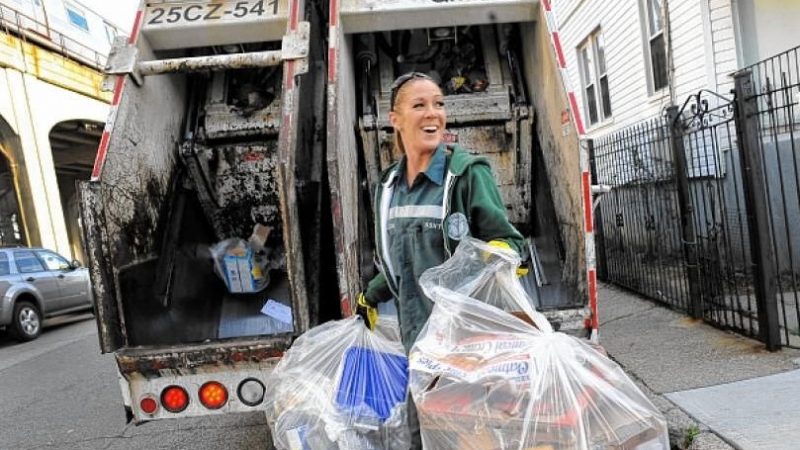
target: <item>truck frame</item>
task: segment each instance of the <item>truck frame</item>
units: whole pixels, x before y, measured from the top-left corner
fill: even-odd
[[[143,0],[130,39],[116,41],[107,68],[107,82],[114,95],[91,180],[80,186],[84,243],[92,278],[101,351],[115,354],[127,413],[135,422],[263,409],[264,381],[295,338],[318,323],[352,314],[354,298],[374,273],[370,198],[374,181],[393,159],[387,115],[390,82],[406,70],[437,70],[448,98],[448,139],[491,159],[512,222],[529,238],[532,270],[524,282],[539,308],[562,330],[596,338],[597,320],[591,276],[591,196],[587,162],[574,123],[574,104],[561,88],[559,69],[546,24],[549,3],[530,0],[329,0]],[[268,229],[264,257],[269,259],[270,284],[261,292],[232,294],[215,270],[212,247],[225,239],[246,239],[256,226]],[[206,389],[224,390],[224,402],[209,405]],[[289,310],[290,319],[270,312],[264,302]]]

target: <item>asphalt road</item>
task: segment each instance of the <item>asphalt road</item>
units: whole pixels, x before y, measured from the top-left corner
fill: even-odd
[[[45,330],[38,340],[26,343],[18,343],[10,339],[4,332],[0,332],[0,449],[171,449],[270,449],[269,432],[263,414],[257,413],[153,422],[137,426],[126,424],[113,356],[100,354],[94,321],[90,314],[45,321]]]

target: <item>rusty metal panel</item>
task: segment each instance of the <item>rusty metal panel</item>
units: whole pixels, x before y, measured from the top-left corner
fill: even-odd
[[[125,345],[126,341],[125,329],[123,325],[124,319],[121,315],[117,302],[112,266],[109,256],[108,237],[105,231],[104,209],[99,193],[99,183],[82,182],[79,187],[83,236],[83,247],[88,258],[88,266],[90,273],[91,284],[95,305],[95,311],[100,347],[103,353],[111,352]]]
[[[158,237],[154,232],[162,216],[176,163],[177,145],[181,138],[183,110],[186,106],[184,77],[179,76],[153,78],[144,86],[140,87],[131,83],[124,91],[114,119],[115,126],[111,135],[104,167],[98,190],[105,217],[105,233],[112,238],[106,261],[114,267],[121,267],[142,259],[150,258],[158,249]],[[139,41],[139,54],[147,59],[153,57],[145,39]]]
[[[545,171],[553,202],[564,254],[562,282],[576,288],[584,302],[588,299],[586,289],[585,243],[582,220],[579,140],[573,124],[561,122],[562,111],[568,111],[568,101],[560,85],[560,75],[550,48],[548,32],[542,15],[539,22],[522,25],[522,39],[525,43],[522,61],[524,72],[528,75],[527,82],[533,108],[533,131],[538,137],[540,147],[538,151],[543,158]]]
[[[280,65],[282,61],[282,55],[280,51],[265,51],[263,52],[241,53],[226,55],[213,55],[144,61],[137,64],[136,69],[143,76],[163,74],[186,73],[208,71],[216,71],[268,67]]]
[[[123,349],[117,353],[117,363],[121,374],[126,377],[133,374],[140,374],[146,376],[158,376],[169,373],[174,374],[191,374],[215,366],[230,366],[246,363],[258,363],[281,357],[284,351],[288,349],[291,343],[289,338],[274,338],[244,345],[240,343],[226,344],[215,343],[207,345],[172,347],[161,351],[150,349],[139,349],[135,348]]]
[[[308,162],[299,158],[301,154],[300,150],[303,140],[301,133],[307,130],[303,127],[302,116],[304,95],[313,94],[313,78],[311,74],[302,72],[303,66],[296,60],[285,61],[282,88],[282,117],[278,143],[278,153],[276,169],[279,189],[280,208],[283,225],[284,250],[286,257],[286,268],[288,273],[294,311],[295,330],[298,334],[306,331],[312,324],[309,304],[313,300],[309,296],[307,278],[312,274],[306,274],[303,246],[302,222],[299,209],[300,203],[299,191],[304,181],[298,174],[297,167]],[[286,32],[293,33],[300,27],[299,18],[305,15],[305,3],[301,0],[292,0],[289,7],[297,14],[291,14]]]
[[[214,139],[228,137],[243,137],[263,135],[275,135],[279,133],[281,117],[281,103],[280,98],[276,98],[268,107],[258,110],[247,116],[233,111],[233,107],[223,104],[211,105],[206,108],[205,125],[205,134],[207,138]]]
[[[273,233],[279,236],[283,227],[279,204],[278,168],[277,142],[273,139],[250,145],[246,144],[207,146],[198,144],[182,146],[181,155],[192,176],[196,181],[195,186],[205,213],[219,240],[233,237],[245,237],[251,234],[253,224],[260,223],[271,228]]]
[[[355,87],[352,56],[350,51],[351,39],[343,34],[339,28],[335,28],[329,38],[335,44],[335,79],[329,80],[328,91],[328,131],[327,156],[334,227],[334,235],[342,311],[347,313],[360,289],[359,247],[367,236],[359,236],[359,215],[367,213],[359,209],[358,148],[354,133],[356,124]]]

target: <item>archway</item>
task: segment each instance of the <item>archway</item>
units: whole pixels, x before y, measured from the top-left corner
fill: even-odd
[[[14,155],[13,146],[18,142],[18,138],[2,117],[0,117],[0,246],[25,246],[29,244],[22,212],[19,203],[20,199],[18,167]]]
[[[51,130],[49,135],[62,209],[73,256],[81,261],[85,261],[85,255],[81,243],[81,227],[79,201],[77,189],[77,182],[89,180],[104,125],[99,122],[88,120],[70,120],[58,123]]]

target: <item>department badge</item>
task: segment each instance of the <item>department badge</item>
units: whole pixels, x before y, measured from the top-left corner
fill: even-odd
[[[449,215],[446,221],[446,227],[448,238],[459,241],[469,234],[469,225],[466,216],[461,212]]]

